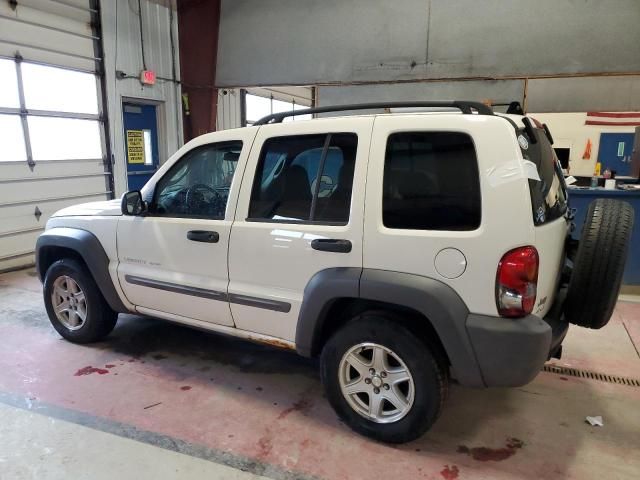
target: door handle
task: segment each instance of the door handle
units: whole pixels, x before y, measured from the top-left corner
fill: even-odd
[[[311,243],[312,249],[320,251],[332,252],[339,253],[349,253],[352,249],[352,245],[351,241],[344,239],[314,239]]]
[[[219,233],[212,231],[196,230],[192,230],[187,233],[187,238],[193,241],[209,243],[217,243],[219,240]]]

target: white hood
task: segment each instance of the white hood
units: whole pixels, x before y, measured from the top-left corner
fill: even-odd
[[[121,215],[121,199],[114,199],[116,200],[93,202],[80,204],[61,209],[52,215],[53,217],[74,216],[117,216]]]

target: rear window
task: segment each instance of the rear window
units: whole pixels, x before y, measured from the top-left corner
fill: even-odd
[[[540,180],[529,179],[529,187],[532,203],[532,214],[535,225],[541,225],[561,217],[567,212],[567,194],[560,164],[554,151],[543,129],[533,128],[536,144],[529,138],[523,129],[518,133],[529,141],[519,141],[524,159],[533,162],[536,166]]]
[[[478,168],[474,145],[469,135],[457,132],[404,132],[392,134],[388,138],[385,160],[383,188],[383,223],[387,228],[398,229],[431,230],[474,230],[479,227],[481,219],[481,203]]]

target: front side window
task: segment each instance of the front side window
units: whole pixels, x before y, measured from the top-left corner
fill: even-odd
[[[242,141],[234,141],[207,145],[193,149],[168,170],[166,174],[158,181],[155,191],[152,207],[152,213],[161,216],[218,219],[224,219],[231,183],[235,172],[242,147]]]
[[[479,177],[476,155],[474,145],[469,135],[456,132],[404,132],[391,134],[388,139],[386,151],[383,184],[383,223],[387,228],[423,230],[452,230],[456,231],[473,230],[479,227],[481,218],[481,203]]]
[[[254,181],[249,212],[249,220],[265,220],[288,222],[312,222],[346,224],[349,218],[350,203],[357,146],[357,138],[356,134],[337,133],[333,134],[305,135],[286,137],[276,137],[268,140],[264,143],[259,160]]]

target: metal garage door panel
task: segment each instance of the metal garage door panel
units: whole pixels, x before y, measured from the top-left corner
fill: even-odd
[[[35,264],[35,255],[32,253],[25,254],[7,257],[7,256],[0,257],[0,272],[8,271],[24,267]]]
[[[89,58],[85,57],[72,56],[46,49],[32,47],[18,46],[14,43],[7,43],[2,41],[2,34],[0,34],[0,57],[13,57],[18,49],[22,57],[32,62],[64,66],[73,69],[81,71],[91,72],[95,71],[96,62],[93,57]]]
[[[14,235],[22,231],[35,230],[43,230],[47,220],[56,211],[60,208],[51,208],[44,203],[37,206],[42,213],[39,219],[35,214],[36,209],[36,205],[30,204],[17,205],[9,207],[0,207],[0,215],[2,215],[2,224],[0,227],[0,237]],[[4,254],[9,252],[1,252],[0,255]]]
[[[99,174],[104,172],[105,168],[102,160],[93,159],[87,160],[72,160],[38,161],[32,170],[26,162],[10,162],[4,163],[0,162],[0,185],[9,181],[16,179],[29,179],[56,176],[68,176],[68,174],[86,175],[87,174]]]
[[[54,1],[32,0],[20,0],[18,5],[14,12],[11,7],[7,6],[12,13],[16,12],[20,15],[22,10],[26,8],[39,11],[43,15],[52,16],[56,16],[68,19],[72,19],[79,23],[90,25],[91,21],[91,13],[90,2],[87,0],[82,0],[79,2],[72,2],[68,1],[62,2]]]
[[[94,47],[92,39],[84,39],[65,33],[58,31],[24,23],[20,23],[6,18],[0,18],[0,43],[20,44],[52,51],[64,52],[71,55],[93,59],[94,57]]]
[[[34,202],[40,199],[45,199],[101,192],[105,192],[106,188],[104,175],[80,178],[64,177],[56,179],[42,180],[34,182],[15,182],[4,184],[0,190],[0,206],[24,201]]]
[[[0,225],[0,236],[7,235],[18,231],[25,230],[42,229],[51,215],[60,210],[69,206],[89,202],[107,200],[107,195],[102,193],[78,196],[73,198],[35,202],[27,202],[8,206],[0,207],[0,218],[2,218]],[[41,213],[39,220],[35,214],[36,206]],[[4,254],[9,252],[1,252]]]
[[[19,8],[12,9],[7,2],[0,3],[0,16],[11,18],[15,22],[37,26],[48,29],[55,29],[72,34],[91,39],[93,35],[91,25],[91,16],[90,12],[68,7],[57,14],[47,11],[43,11],[42,7],[49,5],[61,5],[51,2],[44,2],[40,1],[37,8],[32,8],[20,1]],[[75,12],[77,15],[70,15]]]
[[[40,232],[36,231],[29,231],[18,233],[20,234],[0,236],[0,252],[16,252],[12,254],[24,253],[28,251],[32,251]]]
[[[0,252],[3,252],[0,256],[0,272],[11,268],[31,264],[34,262],[33,252],[35,243],[40,233],[39,231],[32,231],[10,236],[0,236]]]

